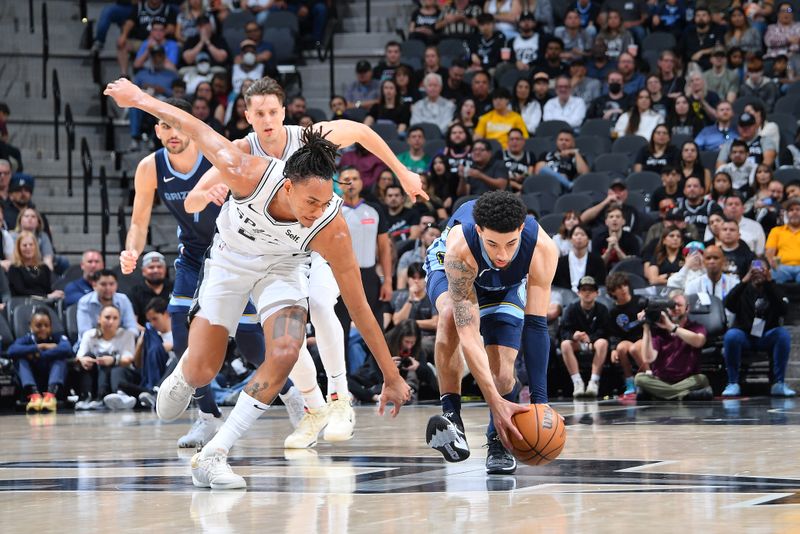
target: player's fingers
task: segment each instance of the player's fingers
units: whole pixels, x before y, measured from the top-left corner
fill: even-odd
[[[426,200],[430,200],[429,196],[426,192],[421,190],[418,194]]]
[[[384,415],[385,408],[386,404],[386,400],[384,395],[381,395],[379,399],[378,414],[380,416]]]
[[[507,439],[509,435],[509,434],[518,440],[523,441],[523,437],[521,433],[517,427],[512,420],[512,424],[509,425],[507,435]]]

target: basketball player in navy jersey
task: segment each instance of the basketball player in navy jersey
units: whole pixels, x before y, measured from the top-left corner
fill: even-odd
[[[319,433],[324,429],[323,438],[327,441],[342,441],[352,438],[355,418],[347,385],[343,330],[334,310],[339,291],[329,267],[319,255],[313,254],[310,275],[309,308],[320,356],[328,378],[329,401],[327,406],[318,384],[316,368],[310,354],[304,346],[301,350],[300,357],[290,376],[306,401],[307,412],[295,430],[284,442],[285,448],[307,448],[316,444]],[[246,108],[245,115],[254,130],[244,138],[232,142],[244,152],[263,157],[278,158],[285,161],[301,146],[302,127],[284,125],[285,112],[283,88],[274,80],[265,76],[249,87],[245,95]],[[407,187],[410,196],[425,195],[419,186],[419,178],[402,164],[381,138],[370,128],[361,123],[345,120],[318,123],[314,126],[328,133],[326,139],[343,146],[359,143],[383,160]],[[227,197],[227,188],[222,182],[219,170],[212,167],[186,198],[185,209],[190,212],[201,210],[210,202],[219,202]]]
[[[470,454],[460,414],[461,359],[458,354],[459,343],[472,375],[476,380],[491,410],[487,436],[489,448],[486,461],[488,474],[510,474],[516,470],[516,460],[505,448],[510,435],[522,439],[510,417],[527,409],[516,404],[518,396],[513,365],[521,347],[527,368],[532,403],[547,403],[547,370],[549,347],[546,314],[559,254],[557,247],[528,212],[520,199],[510,192],[493,191],[464,204],[453,214],[444,233],[429,247],[425,264],[428,294],[440,314],[436,337],[435,356],[444,415],[430,418],[426,432],[427,444],[442,453],[446,461],[457,462],[465,460]]]
[[[189,347],[173,373],[162,383],[155,410],[164,421],[177,418],[187,407],[196,388],[208,384],[220,370],[229,331],[234,330],[238,318],[231,311],[244,306],[250,295],[256,304],[265,335],[267,350],[265,361],[239,395],[236,406],[223,427],[191,460],[193,484],[214,489],[245,488],[245,480],[231,471],[226,459],[230,448],[270,405],[285,383],[305,340],[310,252],[316,251],[329,263],[349,311],[385,378],[377,412],[382,415],[387,404],[393,404],[392,415],[396,415],[409,397],[410,391],[393,361],[382,332],[368,305],[362,285],[350,282],[360,275],[347,224],[339,211],[341,199],[333,193],[332,175],[335,171],[336,146],[312,129],[304,132],[303,146],[285,162],[245,154],[197,118],[150,96],[124,78],[108,84],[104,94],[112,97],[120,107],[138,107],[189,136],[221,173],[232,197],[223,207],[217,220],[218,231],[203,263],[203,278],[190,314]]]
[[[184,199],[211,165],[187,136],[162,121],[155,126],[156,134],[165,147],[143,158],[137,167],[135,178],[135,194],[133,210],[125,248],[120,255],[122,274],[130,274],[135,269],[138,257],[145,246],[155,192],[178,222],[179,256],[175,263],[175,282],[168,309],[171,318],[175,354],[182,355],[188,344],[187,314],[198,283],[199,272],[205,252],[211,244],[220,207],[213,204],[197,214],[184,211]],[[199,417],[188,433],[178,440],[178,447],[194,448],[205,444],[217,430],[216,420],[222,416],[207,385],[196,392],[200,412]],[[248,302],[236,333],[237,346],[244,356],[256,366],[263,362],[265,348],[263,334],[256,318],[256,309]],[[303,402],[297,389],[287,387],[283,394],[285,404],[290,407],[293,424],[297,424],[303,415]],[[171,99],[167,103],[191,113],[191,105],[184,100]]]

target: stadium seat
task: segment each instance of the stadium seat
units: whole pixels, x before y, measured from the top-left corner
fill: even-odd
[[[479,198],[480,195],[469,195],[461,197],[454,203],[452,210],[454,214],[458,209],[460,207],[465,203],[471,200],[475,200],[475,199]]]
[[[646,36],[642,41],[641,48],[643,52],[649,52],[651,51],[660,53],[664,50],[673,49],[676,47],[676,40],[673,34],[665,32],[653,32]]]
[[[465,60],[469,53],[465,43],[463,40],[459,39],[446,38],[441,40],[438,45],[438,50],[441,57],[449,57],[455,59],[457,58]]]
[[[77,320],[77,303],[66,308],[64,315],[65,330],[68,337],[72,343],[77,343],[79,334]]]
[[[627,174],[630,167],[630,161],[632,158],[630,154],[622,152],[616,152],[608,154],[602,154],[596,158],[593,164],[593,170],[597,172],[612,172],[624,175]]]
[[[411,58],[415,57],[420,59],[424,56],[425,48],[425,43],[419,40],[414,39],[410,39],[405,41],[400,44],[402,58]]]
[[[387,141],[387,143],[394,153],[397,154],[408,151],[409,149],[407,142],[403,140],[396,139],[392,139]]]
[[[572,190],[573,193],[601,193],[604,197],[608,190],[609,185],[611,181],[611,177],[608,173],[602,172],[590,172],[579,176],[574,180]]]
[[[796,181],[800,181],[800,169],[792,167],[785,167],[779,169],[775,171],[774,175],[774,179],[781,181],[785,185],[791,182]]]
[[[610,134],[612,127],[612,121],[605,119],[588,119],[583,124],[580,129],[581,136],[597,136],[610,139]]]
[[[521,199],[525,205],[528,210],[536,212],[537,214],[541,214],[540,196],[536,193],[528,193],[522,195]]]
[[[548,137],[544,137],[537,136],[533,137],[529,137],[525,142],[525,150],[533,153],[538,160],[542,155],[555,149],[555,139]]]
[[[589,155],[595,157],[605,153],[611,153],[611,142],[608,136],[603,137],[595,135],[583,135],[576,138],[576,146],[581,152]]]
[[[538,137],[556,137],[560,131],[565,130],[573,131],[572,127],[567,122],[559,120],[553,120],[549,121],[542,121],[537,128],[535,135]]]
[[[648,145],[649,141],[643,137],[636,135],[626,135],[618,138],[613,142],[612,147],[613,152],[618,152],[630,154],[631,156],[635,156],[642,148]]]
[[[719,151],[700,151],[700,159],[702,164],[704,168],[709,169],[713,176],[716,168],[716,163]]]
[[[442,139],[442,133],[438,125],[431,123],[423,122],[414,124],[414,126],[422,128],[425,136],[426,140],[433,140]]]
[[[327,120],[327,114],[322,110],[318,108],[307,108],[306,113],[313,119],[315,123],[325,121]]]
[[[562,187],[557,179],[549,175],[537,174],[539,175],[532,175],[527,177],[523,183],[523,194],[527,193],[544,192],[549,193],[557,197],[562,193]]]
[[[547,234],[551,236],[558,232],[561,225],[564,214],[562,213],[552,213],[547,215],[543,216],[538,219],[538,222],[540,226]]]
[[[372,125],[372,129],[382,138],[386,141],[395,140],[399,139],[397,127],[394,123],[380,121]]]
[[[345,111],[343,116],[347,119],[352,120],[356,122],[363,122],[368,114],[369,110],[362,108],[350,108]]]
[[[755,102],[760,103],[767,110],[767,106],[764,104],[763,100],[758,97],[754,96],[740,96],[734,101],[733,105],[734,113],[734,117],[739,117],[743,112],[745,106],[751,103]]]
[[[584,193],[571,193],[560,196],[556,201],[553,211],[555,213],[563,213],[569,211],[575,211],[579,213],[590,207],[593,203],[592,197],[588,194]]]
[[[290,11],[271,11],[263,27],[265,36],[270,36],[272,31],[276,28],[285,28],[290,30],[294,36],[299,35],[299,25],[297,15]],[[225,21],[225,27],[229,23],[227,18]],[[268,39],[271,43],[271,39]]]
[[[662,185],[662,183],[660,175],[651,171],[640,171],[642,172],[631,173],[626,179],[626,183],[629,189],[630,190],[653,191]]]
[[[446,144],[443,139],[427,139],[424,146],[424,151],[427,156],[431,158],[440,152],[445,148]]]
[[[630,257],[616,263],[611,269],[609,273],[622,272],[635,275],[644,278],[644,261],[639,257]]]
[[[684,134],[674,134],[671,139],[670,144],[674,146],[680,150],[682,148],[683,144],[690,141],[694,141],[694,137],[690,135]]]
[[[30,320],[32,315],[35,310],[45,310],[51,319],[52,330],[53,336],[59,336],[64,333],[64,329],[63,324],[54,309],[42,301],[30,302],[18,306],[13,316],[11,323],[15,338],[23,336],[30,331]]]

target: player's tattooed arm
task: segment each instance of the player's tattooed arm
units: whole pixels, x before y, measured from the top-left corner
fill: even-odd
[[[448,254],[445,258],[444,266],[448,282],[448,290],[453,303],[453,309],[455,324],[459,328],[473,324],[477,325],[478,318],[474,303],[476,299],[473,286],[476,276],[476,270],[459,257]]]

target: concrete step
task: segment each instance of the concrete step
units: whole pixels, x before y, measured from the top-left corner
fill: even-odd
[[[374,56],[382,56],[386,42],[397,38],[396,34],[392,32],[374,32],[370,33],[362,32],[354,32],[352,33],[339,33],[334,36],[334,46],[337,54],[342,56],[353,55],[353,57]]]
[[[370,5],[371,9],[371,16],[377,16],[394,17],[404,19],[406,27],[415,8],[412,2],[399,2],[395,0],[373,0]],[[339,8],[340,17],[346,20],[358,17],[366,17],[368,3],[362,1],[354,2],[342,3]]]

